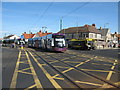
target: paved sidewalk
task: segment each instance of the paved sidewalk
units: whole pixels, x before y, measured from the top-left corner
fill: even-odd
[[[99,47],[98,45],[97,49],[120,49],[116,47],[117,48],[110,47],[106,47],[102,48],[104,47],[102,46]]]

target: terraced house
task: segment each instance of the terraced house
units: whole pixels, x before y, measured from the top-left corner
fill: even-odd
[[[67,40],[74,39],[84,39],[91,38],[96,40],[97,41],[101,40],[101,33],[100,33],[98,29],[97,31],[95,24],[91,24],[93,25],[86,25],[79,27],[71,27],[66,29],[62,29],[62,30],[58,32],[60,33],[62,33],[66,34],[66,38]]]

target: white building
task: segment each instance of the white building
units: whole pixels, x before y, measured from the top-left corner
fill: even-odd
[[[4,37],[4,39],[20,39],[20,37],[16,35],[11,35]]]

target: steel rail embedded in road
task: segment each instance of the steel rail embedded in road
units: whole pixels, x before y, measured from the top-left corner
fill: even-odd
[[[112,82],[109,80],[105,80],[102,78],[95,75],[82,70],[82,69],[76,67],[70,64],[66,63],[65,62],[54,57],[50,55],[46,54],[46,55],[51,57],[57,60],[58,61],[63,63],[69,66],[70,67],[71,67],[80,72],[82,72],[87,75],[88,75],[97,79],[110,85],[117,88],[120,88],[120,87],[116,85]],[[53,66],[40,56],[35,52],[34,52],[37,56],[43,60],[48,64],[49,64],[49,66],[53,67],[51,68],[56,68]],[[58,71],[61,73],[59,70]],[[66,77],[68,77],[67,75]],[[76,56],[76,55],[75,54],[75,56]],[[73,81],[73,80],[72,79],[72,81]]]

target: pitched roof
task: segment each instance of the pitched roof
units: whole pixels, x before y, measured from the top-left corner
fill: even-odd
[[[15,35],[10,35],[5,37],[4,38],[4,39],[8,39],[13,36]]]
[[[31,38],[36,34],[27,34],[25,33],[23,34],[25,39],[27,39]]]
[[[60,33],[64,33],[64,30],[65,30],[65,33],[75,33],[79,32],[77,33],[82,32],[87,32],[96,33],[100,33],[99,30],[97,30],[95,26],[89,25],[84,25],[86,26],[76,27],[72,27],[65,29],[61,30],[61,31],[58,32]]]
[[[115,34],[117,38],[118,36],[120,39],[120,34]]]
[[[108,28],[101,28],[103,29],[98,29],[102,35],[102,36],[106,36],[108,33],[110,29]]]
[[[49,34],[53,34],[51,33],[53,32],[47,33],[38,32],[37,35],[38,33],[39,37],[45,36]]]

